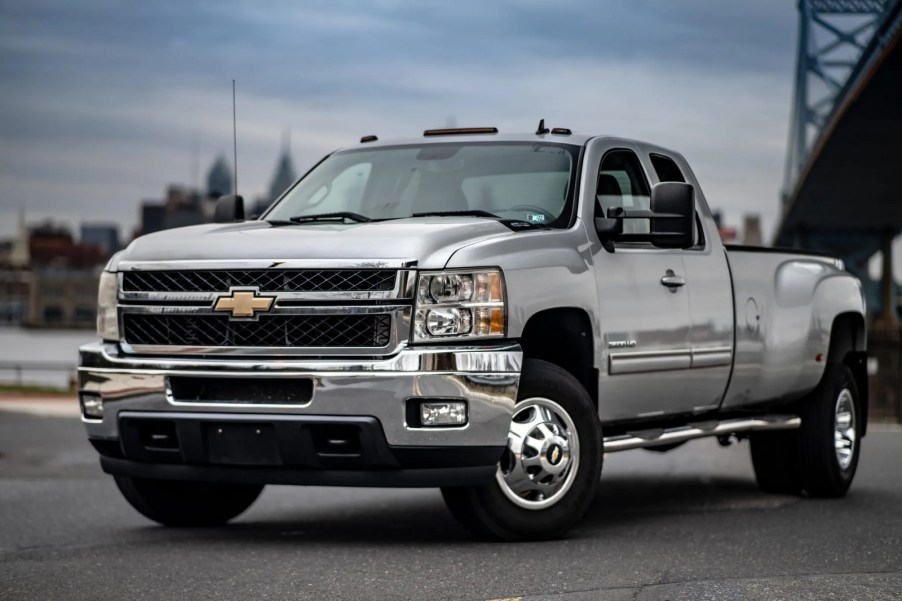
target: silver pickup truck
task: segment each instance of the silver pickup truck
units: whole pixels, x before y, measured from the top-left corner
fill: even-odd
[[[216,206],[217,223],[165,231],[138,238],[111,260],[100,281],[98,341],[80,348],[79,397],[89,439],[126,499],[146,517],[171,526],[222,524],[249,508],[266,484],[439,487],[452,514],[477,535],[505,539],[557,537],[580,520],[595,496],[605,454],[639,448],[663,451],[699,437],[748,438],[757,481],[764,491],[832,497],[845,495],[854,475],[867,422],[865,308],[860,283],[833,258],[761,248],[723,247],[700,186],[682,155],[649,144],[607,136],[583,136],[541,126],[535,134],[501,136],[495,128],[429,130],[422,138],[388,141],[365,136],[358,145],[329,154],[289,189],[259,218],[245,220],[240,196],[223,197]]]

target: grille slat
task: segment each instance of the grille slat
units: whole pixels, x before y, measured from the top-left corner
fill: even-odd
[[[390,291],[394,288],[397,275],[396,270],[290,270],[266,269],[262,270],[201,270],[179,271],[131,271],[123,273],[123,291],[128,292],[226,292],[232,287],[256,287],[262,292],[365,292]]]
[[[233,321],[228,316],[212,315],[153,314],[124,314],[125,341],[133,345],[236,347],[382,348],[390,342],[391,316],[387,314],[355,315],[262,315],[255,321]]]

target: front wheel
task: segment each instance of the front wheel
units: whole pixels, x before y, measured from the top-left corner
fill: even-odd
[[[499,463],[494,482],[485,486],[441,489],[451,514],[471,531],[482,537],[508,540],[554,538],[561,536],[586,513],[594,497],[600,475],[602,459],[601,426],[591,399],[581,384],[569,373],[556,365],[538,360],[526,360],[518,397],[511,423],[507,448]]]
[[[126,499],[135,509],[146,517],[167,526],[195,527],[221,525],[240,514],[250,507],[262,491],[264,485],[236,484],[225,484],[185,481],[179,481],[133,478],[125,476],[115,476],[115,481],[120,491]]]

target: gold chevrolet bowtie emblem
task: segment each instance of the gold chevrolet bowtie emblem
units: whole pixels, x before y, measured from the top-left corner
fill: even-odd
[[[270,309],[274,301],[274,297],[258,296],[255,291],[233,291],[230,296],[223,296],[218,299],[214,307],[214,311],[231,312],[231,317],[235,318],[250,317],[254,317],[256,312],[264,312]]]

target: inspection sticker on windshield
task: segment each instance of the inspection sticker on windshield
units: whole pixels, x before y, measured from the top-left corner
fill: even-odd
[[[527,213],[527,222],[540,223],[545,221],[545,215],[540,213]]]

